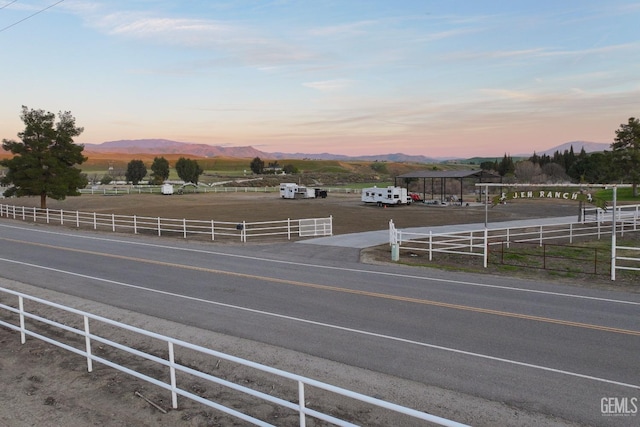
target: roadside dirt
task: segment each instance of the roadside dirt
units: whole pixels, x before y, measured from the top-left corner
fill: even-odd
[[[172,409],[169,392],[97,363],[93,372],[88,373],[83,358],[33,338],[21,346],[19,333],[0,326],[0,402],[0,426],[234,426],[246,423],[184,398],[179,398],[179,409]],[[187,327],[55,293],[0,279],[0,286],[34,295],[120,321],[313,378],[476,426],[552,426],[573,424],[502,404],[406,381],[257,343]],[[330,193],[328,199],[308,200],[282,200],[274,193],[243,194],[208,193],[170,196],[150,195],[101,196],[83,196],[59,202],[49,201],[49,208],[131,215],[240,222],[334,216],[334,234],[386,229],[391,218],[400,228],[458,223],[483,223],[485,216],[484,206],[455,206],[441,207],[418,205],[384,208],[363,205],[356,195]],[[188,386],[193,392],[218,399],[227,406],[246,411],[272,424],[284,426],[299,425],[295,414],[192,379]],[[310,404],[359,424],[371,426],[412,425],[409,420],[403,420],[368,406],[309,393]],[[238,379],[263,391],[277,390],[296,400],[295,386],[225,362],[189,355],[188,362],[202,367],[223,378]],[[536,217],[577,215],[577,206],[573,204],[529,203],[525,202],[489,208],[489,221]],[[124,332],[111,331],[114,339],[132,342],[135,338]],[[164,350],[158,344],[143,342],[145,349],[161,354]],[[38,199],[13,199],[18,205],[37,206]],[[69,315],[55,313],[57,319],[67,324],[78,323]],[[15,300],[0,295],[0,303],[15,306]],[[104,346],[103,356],[117,356],[116,351]],[[137,367],[152,373],[155,369],[140,361]],[[1,314],[0,319],[16,324],[14,317]],[[307,426],[317,426],[326,424],[309,420]],[[43,314],[51,314],[49,310],[41,308]]]

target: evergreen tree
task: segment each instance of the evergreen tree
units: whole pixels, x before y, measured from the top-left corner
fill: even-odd
[[[75,126],[75,119],[70,112],[58,112],[58,122],[55,121],[56,117],[53,113],[30,109],[23,105],[21,118],[25,125],[24,131],[18,133],[19,141],[3,139],[2,147],[13,154],[13,158],[0,161],[0,165],[7,168],[6,175],[0,180],[0,184],[10,186],[3,194],[8,197],[40,196],[40,207],[45,210],[47,196],[56,200],[63,200],[68,196],[80,196],[79,189],[87,186],[87,179],[76,166],[81,164],[87,159],[82,154],[84,146],[74,144],[73,138],[82,134],[83,128]]]
[[[505,154],[497,169],[498,173],[503,177],[510,174],[513,174],[515,170],[515,166],[512,158],[506,154]]]
[[[616,164],[616,170],[620,178],[627,179],[631,182],[633,189],[633,196],[637,198],[638,194],[637,186],[640,181],[640,122],[637,118],[630,117],[627,124],[622,124],[616,132],[616,137],[611,146],[613,153],[613,157]]]
[[[255,157],[251,162],[250,164],[250,168],[254,174],[262,174],[264,171],[264,161],[262,161],[259,157]]]

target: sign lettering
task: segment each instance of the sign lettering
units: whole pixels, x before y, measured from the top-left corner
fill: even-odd
[[[607,208],[607,204],[606,200],[594,198],[592,194],[584,192],[569,192],[555,191],[541,190],[537,192],[531,191],[524,191],[502,192],[499,196],[493,197],[492,202],[493,206],[500,204],[508,200],[525,199],[554,199],[563,200],[582,201],[596,206],[606,210]]]

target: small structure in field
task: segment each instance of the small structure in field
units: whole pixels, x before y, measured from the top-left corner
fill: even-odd
[[[163,184],[161,188],[161,193],[164,195],[170,195],[174,193],[174,189],[172,184]]]

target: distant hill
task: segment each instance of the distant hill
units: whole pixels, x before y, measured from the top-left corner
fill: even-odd
[[[285,153],[281,152],[269,153],[258,150],[250,146],[234,147],[215,146],[204,144],[187,143],[163,139],[142,139],[140,140],[126,140],[110,141],[99,144],[84,144],[86,152],[102,153],[153,154],[181,154],[202,157],[218,157],[251,158],[259,157],[263,159],[304,159],[327,160],[354,160],[429,163],[435,163],[441,160],[422,156],[416,156],[399,153],[380,155],[354,156],[339,155],[327,153],[314,154],[304,153]]]
[[[378,155],[349,156],[327,153],[290,153],[278,152],[270,153],[258,150],[251,146],[231,147],[181,142],[163,139],[141,139],[139,140],[126,140],[110,141],[99,144],[84,144],[86,153],[114,153],[137,154],[176,154],[203,157],[259,158],[272,160],[291,159],[299,159],[356,161],[381,161],[415,163],[439,163],[445,161],[458,160],[462,163],[470,162],[457,158],[434,158],[418,155],[409,155],[401,153],[393,153]],[[587,153],[608,150],[611,143],[601,143],[582,141],[572,141],[551,148],[541,152],[535,152],[539,155],[553,155],[556,151],[563,152],[573,147],[574,151],[577,155],[583,147]],[[529,158],[534,152],[511,156],[515,158]],[[503,157],[502,155],[495,157],[486,157],[491,159]],[[479,162],[485,158],[473,158]]]
[[[247,158],[261,157],[269,158],[268,153],[263,152],[249,146],[237,147],[230,147],[214,146],[203,144],[186,143],[162,139],[143,139],[139,140],[126,140],[110,141],[99,144],[84,144],[86,152],[106,153],[107,152],[116,153],[139,154],[149,153],[156,154],[178,154],[191,155],[201,157],[217,157],[222,156],[226,157]]]

